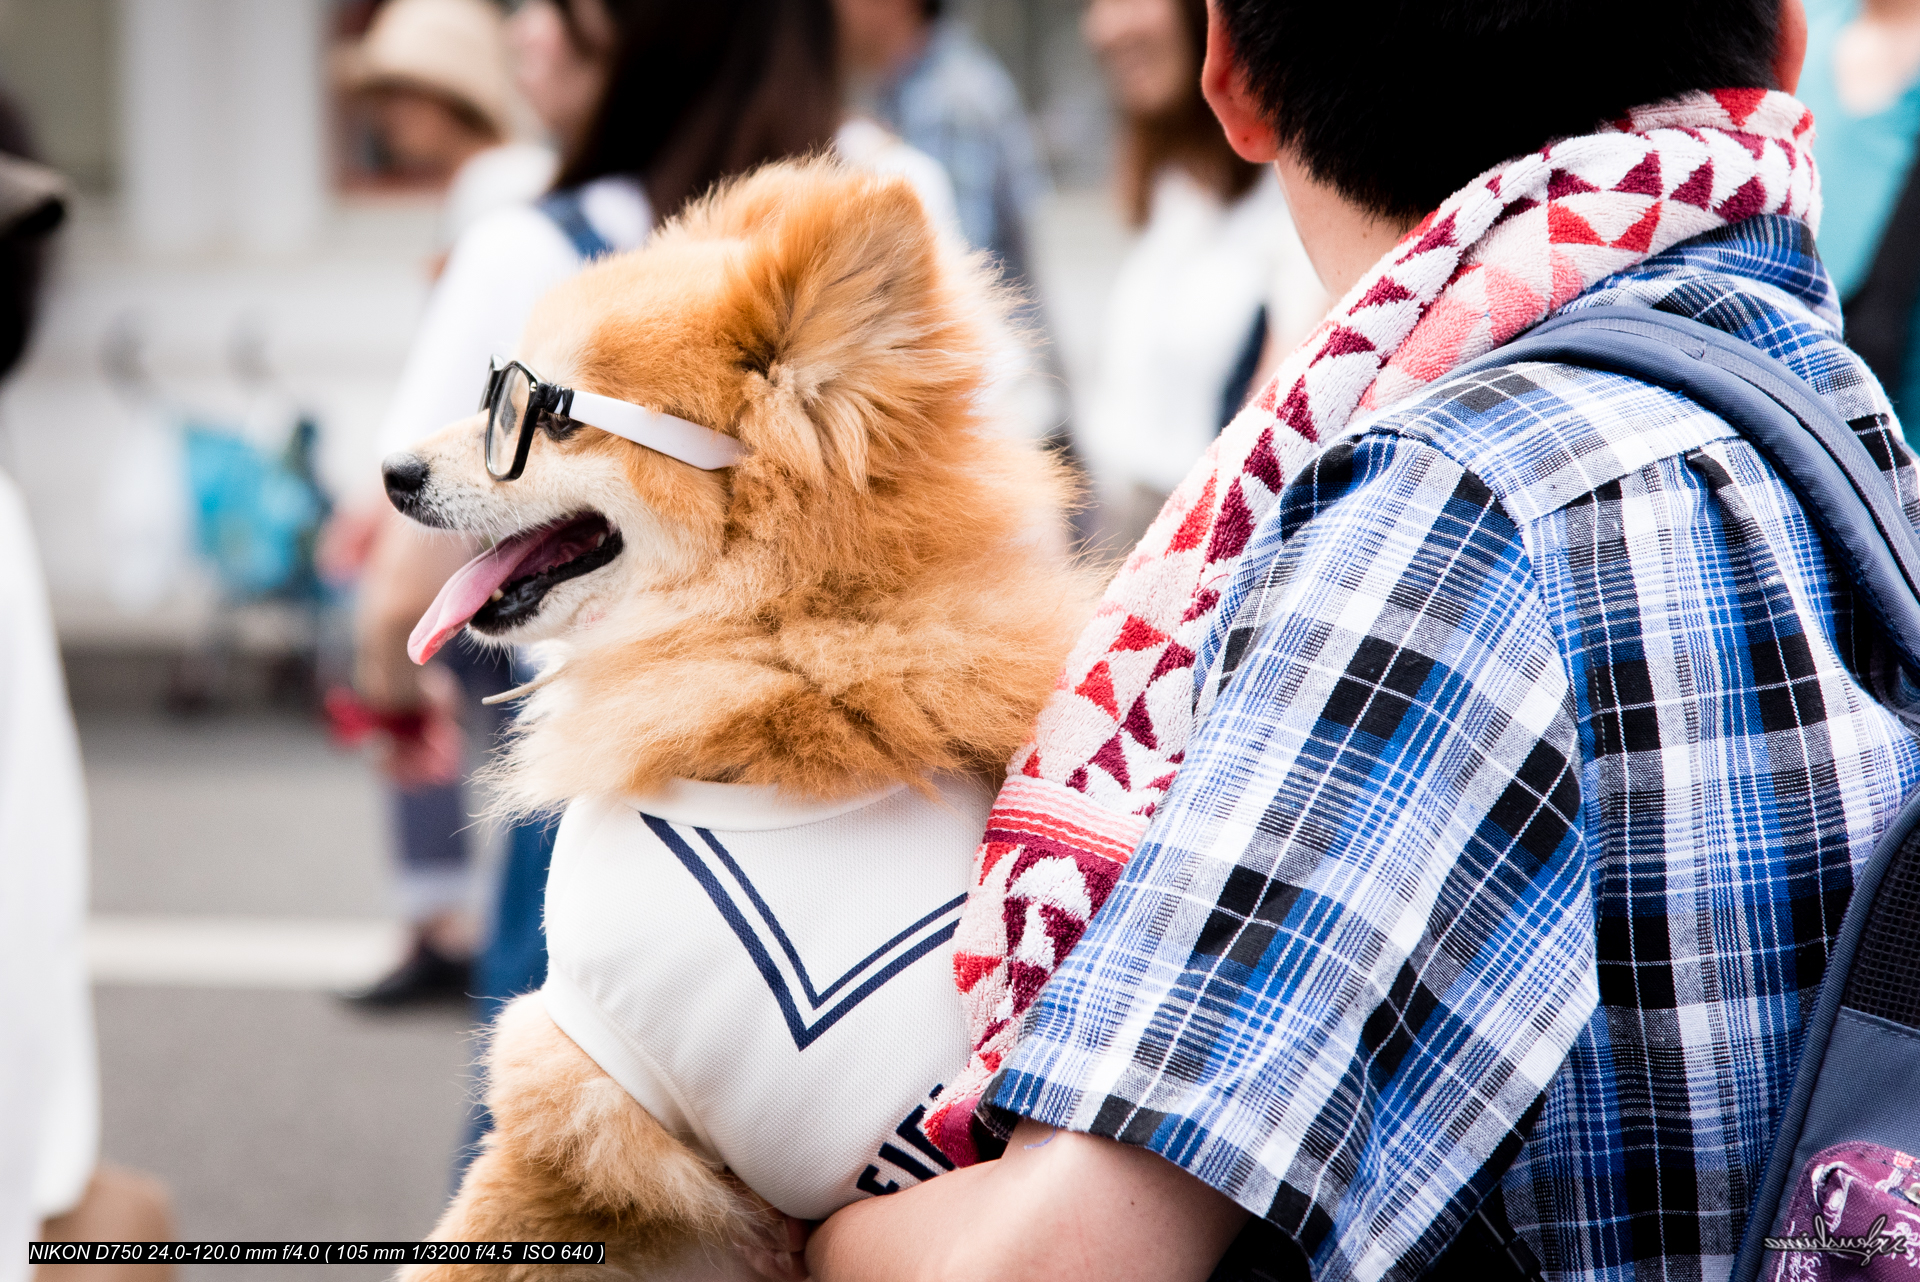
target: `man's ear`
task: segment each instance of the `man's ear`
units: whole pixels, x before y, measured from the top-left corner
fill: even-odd
[[[1207,32],[1205,58],[1201,72],[1201,85],[1204,96],[1221,123],[1230,144],[1240,157],[1252,163],[1267,163],[1277,158],[1279,150],[1276,133],[1263,115],[1260,103],[1248,88],[1217,4],[1212,0],[1207,4]],[[1782,0],[1786,4],[1797,6],[1801,0]]]
[[[1796,92],[1806,53],[1808,38],[1808,21],[1803,0],[1780,0],[1776,48],[1772,67],[1776,88],[1790,94]]]

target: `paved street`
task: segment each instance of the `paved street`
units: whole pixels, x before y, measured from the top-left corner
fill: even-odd
[[[364,766],[328,747],[317,729],[294,718],[254,716],[177,721],[160,717],[86,715],[81,722],[94,826],[94,905],[103,922],[139,920],[149,928],[113,954],[112,981],[95,989],[103,1081],[104,1156],[157,1173],[171,1186],[181,1237],[212,1240],[417,1239],[430,1227],[446,1194],[448,1165],[465,1117],[469,1042],[458,1011],[370,1019],[351,1011],[314,986],[342,968],[314,968],[302,987],[300,938],[336,938],[362,969],[380,964],[375,925],[385,914],[380,796]],[[259,929],[223,973],[217,956],[189,988],[168,977],[164,928],[189,916]],[[385,1268],[276,1266],[257,1275],[280,1281],[385,1277]],[[235,1265],[184,1269],[181,1282],[241,1282]],[[271,969],[275,937],[293,963]]]

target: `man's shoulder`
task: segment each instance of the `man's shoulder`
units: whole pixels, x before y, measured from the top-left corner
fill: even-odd
[[[1738,434],[1723,419],[1676,392],[1615,373],[1556,363],[1520,362],[1440,381],[1418,399],[1398,406],[1366,424],[1357,435],[1382,434],[1418,443],[1439,452],[1482,481],[1513,518],[1523,524],[1538,519],[1644,467]]]
[[[1357,429],[1418,441],[1448,456],[1483,480],[1516,520],[1536,520],[1634,472],[1739,434],[1712,409],[1667,388],[1623,374],[1564,364],[1517,360],[1510,364],[1441,379],[1421,394],[1375,416]],[[1589,307],[1631,305],[1688,317],[1740,338],[1808,384],[1844,420],[1857,425],[1875,419],[1892,429],[1884,397],[1863,365],[1841,341],[1832,317],[1772,283],[1679,258],[1603,282],[1556,313],[1571,316]]]

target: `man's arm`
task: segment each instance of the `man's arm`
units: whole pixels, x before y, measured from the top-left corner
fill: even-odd
[[[1328,1276],[1425,1269],[1530,1130],[1540,1097],[1593,1012],[1591,876],[1580,825],[1579,744],[1570,682],[1522,532],[1485,484],[1431,445],[1384,432],[1329,447],[1249,548],[1251,589],[1233,613],[1230,633],[1203,646],[1223,656],[1180,772],[1119,884],[1032,1007],[1022,1042],[1005,1061],[993,1104],[1041,1124],[1132,1138],[1222,1185],[1214,1195],[1148,1153],[1080,1136],[1027,1150],[1049,1132],[1029,1127],[998,1168],[957,1172],[829,1223],[813,1261],[821,1278],[1205,1277],[1244,1219],[1203,1213],[1232,1199],[1267,1210],[1274,1228]]]
[[[890,1196],[857,1202],[835,1214],[815,1232],[805,1253],[815,1282],[1135,1282],[1204,1282],[1243,1225],[1248,1213],[1221,1193],[1148,1150],[1026,1121],[1017,1126],[1004,1158],[957,1171]]]

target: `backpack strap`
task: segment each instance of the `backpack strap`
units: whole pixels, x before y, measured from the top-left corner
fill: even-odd
[[[550,219],[567,238],[581,259],[588,262],[614,252],[614,246],[597,231],[586,217],[579,188],[554,190],[538,200],[535,207]]]
[[[1794,494],[1912,672],[1920,673],[1920,543],[1887,480],[1853,430],[1794,371],[1745,342],[1697,321],[1628,304],[1587,308],[1547,321],[1516,341],[1458,369],[1455,374],[1479,374],[1530,360],[1610,371],[1675,391],[1725,420],[1769,462]],[[1842,1004],[1920,1027],[1920,793],[1915,793],[1882,836],[1860,871],[1809,1022],[1796,1076],[1732,1273],[1735,1282],[1753,1282],[1760,1270],[1763,1240],[1774,1224],[1787,1185],[1815,1137],[1802,1137]],[[1427,1276],[1454,1276],[1470,1257],[1478,1277],[1539,1278],[1537,1260],[1512,1250],[1501,1224],[1497,1185],[1493,1197]]]

